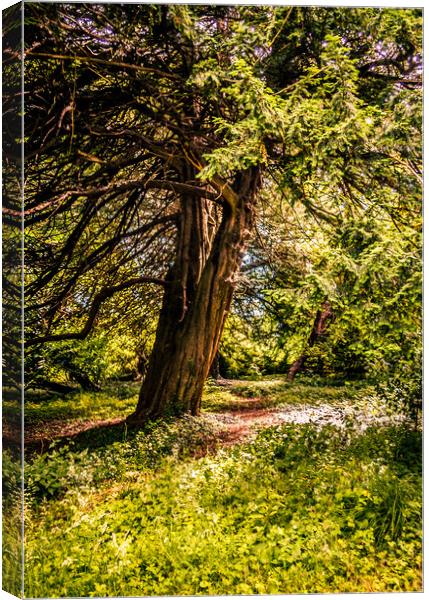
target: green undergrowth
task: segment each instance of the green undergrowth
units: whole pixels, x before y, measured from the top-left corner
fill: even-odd
[[[395,591],[417,591],[421,589],[421,433],[401,427],[369,429],[363,434],[326,427],[318,429],[313,426],[285,426],[263,430],[252,443],[207,454],[203,451],[208,437],[217,438],[209,418],[186,418],[179,421],[160,422],[135,437],[101,449],[84,450],[71,448],[54,450],[48,458],[36,458],[28,470],[26,530],[26,597],[244,594]],[[50,487],[49,472],[56,473],[62,485]]]
[[[339,404],[353,400],[356,396],[369,389],[370,385],[364,381],[339,382],[335,380],[331,381],[325,378],[320,380],[303,378],[293,383],[289,383],[284,376],[270,376],[263,379],[245,380],[220,380],[220,382],[210,381],[206,386],[203,401],[203,409],[208,412],[217,412],[221,410],[234,410],[246,405],[246,400],[257,400],[259,407],[272,407],[282,405],[298,405],[305,404],[318,405],[322,403]]]
[[[72,490],[79,489],[81,493],[91,492],[94,488],[104,483],[129,480],[132,475],[157,469],[166,456],[176,460],[183,460],[192,456],[200,456],[217,447],[218,431],[216,424],[203,417],[185,416],[181,418],[161,420],[147,423],[143,429],[129,431],[123,426],[117,429],[100,431],[90,445],[87,434],[67,444],[52,443],[48,453],[30,455],[25,467],[26,488],[28,495],[27,505],[36,505],[40,500],[60,497]]]
[[[15,596],[21,597],[22,567],[22,499],[20,493],[20,488],[15,488],[13,495],[8,497],[7,503],[3,499],[2,522],[2,589]],[[4,474],[3,477],[3,486],[5,479]]]
[[[25,402],[25,417],[26,425],[41,424],[47,424],[51,421],[56,420],[68,422],[76,420],[82,421],[89,420],[101,420],[119,417],[125,417],[132,412],[137,403],[139,387],[139,383],[127,383],[119,382],[106,385],[101,392],[78,391],[62,395],[44,392],[27,392]]]
[[[357,382],[341,385],[329,380],[310,381],[303,378],[291,385],[279,376],[262,380],[211,382],[205,388],[203,416],[165,419],[147,424],[142,430],[128,430],[124,424],[85,431],[72,440],[53,443],[46,454],[26,453],[26,564],[25,597],[252,594],[323,592],[415,591],[421,590],[421,433],[403,425],[368,429],[362,434],[352,424],[342,431],[331,426],[285,425],[264,430],[250,443],[223,449],[220,431],[226,424],[213,413],[246,407],[246,401],[263,406],[357,403],[371,393],[368,385]],[[132,411],[138,386],[119,384],[97,394],[73,394],[77,406],[85,406],[85,420],[109,419]],[[34,424],[56,419],[74,420],[77,416],[70,396],[32,400]],[[3,461],[10,472],[11,485],[4,488],[6,509],[15,507],[13,459],[6,450]],[[8,559],[4,580],[13,579],[13,559],[18,547],[11,535],[4,542]]]

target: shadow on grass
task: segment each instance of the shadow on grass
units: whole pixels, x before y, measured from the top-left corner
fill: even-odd
[[[145,427],[130,426],[126,421],[126,417],[122,418],[106,420],[86,424],[79,429],[69,433],[65,431],[61,434],[54,437],[40,437],[30,439],[25,445],[25,450],[26,454],[41,454],[49,451],[54,446],[57,448],[73,443],[73,449],[76,451],[87,449],[93,450],[108,447],[117,442],[132,441],[138,433],[145,429]],[[148,421],[147,425],[150,429],[152,423]]]

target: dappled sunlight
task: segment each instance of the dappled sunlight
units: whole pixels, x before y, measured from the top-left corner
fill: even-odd
[[[3,363],[3,553],[5,590],[28,597],[194,596],[360,592],[416,592],[422,590],[422,205],[423,14],[420,8],[153,3],[23,2],[3,12]]]
[[[312,592],[398,591],[419,590],[421,436],[404,424],[368,422],[364,432],[356,410],[346,423],[335,423],[332,415],[338,415],[338,405],[321,404],[315,407],[274,406],[270,409],[249,409],[217,412],[150,424],[146,429],[89,451],[67,446],[36,459],[28,469],[28,488],[35,515],[29,520],[28,539],[29,590],[35,596],[48,586],[53,595],[131,594],[152,595],[241,593]],[[50,571],[56,565],[63,565],[54,582],[50,583]],[[285,414],[296,423],[285,423]],[[76,570],[86,575],[75,579]]]

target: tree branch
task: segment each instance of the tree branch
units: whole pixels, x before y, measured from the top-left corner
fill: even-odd
[[[181,77],[172,73],[167,73],[157,69],[122,62],[112,61],[92,57],[84,56],[54,54],[30,51],[26,53],[26,56],[30,56],[34,58],[41,58],[76,61],[84,62],[129,69],[139,72],[151,73],[163,77],[175,80],[180,80]]]
[[[123,182],[116,182],[106,186],[91,188],[86,190],[82,189],[70,190],[64,192],[58,197],[39,204],[23,212],[4,207],[2,213],[19,217],[23,215],[28,216],[73,197],[85,197],[87,198],[99,196],[106,193],[113,192],[119,193],[133,189],[141,188],[150,189],[171,190],[179,193],[192,195],[212,201],[222,205],[222,200],[218,195],[203,188],[188,184],[166,180],[155,180],[147,182],[140,180],[131,180]]]
[[[84,326],[79,332],[49,335],[35,338],[25,341],[25,345],[28,346],[50,342],[54,342],[77,339],[82,340],[86,338],[90,332],[97,316],[101,305],[104,301],[111,297],[116,293],[139,284],[150,283],[165,286],[168,284],[165,280],[151,277],[140,277],[131,279],[118,285],[105,288],[98,293],[95,297],[89,312],[87,320]]]

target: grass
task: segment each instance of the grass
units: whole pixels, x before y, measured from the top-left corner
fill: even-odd
[[[139,388],[139,383],[126,383],[119,382],[110,384],[104,388],[102,392],[89,392],[79,391],[63,395],[31,392],[26,395],[25,406],[25,417],[26,425],[32,425],[47,424],[52,421],[60,420],[66,422],[92,420],[101,420],[126,416],[132,412],[137,403]],[[3,411],[7,413],[11,408],[6,400]]]
[[[212,381],[206,385],[203,401],[203,410],[210,412],[217,412],[223,410],[233,410],[242,407],[242,399],[257,399],[259,407],[274,407],[282,405],[298,405],[305,404],[318,405],[322,403],[341,404],[351,401],[364,389],[370,387],[364,382],[357,381],[335,386],[325,380],[312,381],[304,378],[292,384],[288,382],[284,376],[269,376],[258,380],[250,380],[228,381],[220,385]]]
[[[368,384],[360,382],[347,382],[346,385],[335,386],[323,379],[316,386],[314,381],[303,379],[293,384],[288,383],[283,376],[268,376],[263,379],[255,380],[242,380],[231,382],[227,385],[219,385],[212,381],[207,384],[204,392],[202,405],[205,412],[213,412],[240,407],[240,399],[248,399],[257,398],[261,406],[276,406],[282,404],[311,404],[316,405],[322,402],[339,403],[353,399],[359,391]],[[48,424],[53,421],[67,422],[111,419],[126,416],[132,412],[136,405],[139,391],[139,383],[112,382],[100,392],[89,392],[79,391],[63,395],[41,392],[30,392],[26,395],[25,408],[25,418],[27,426]],[[5,399],[3,410],[5,414],[16,409],[11,400]]]
[[[283,376],[267,376],[258,380],[240,380],[221,385],[212,381],[207,384],[204,391],[202,406],[204,412],[218,412],[224,410],[232,410],[242,407],[244,399],[257,399],[260,407],[299,404],[342,403],[353,400],[358,392],[369,385],[363,382],[348,382],[344,385],[338,385],[338,382],[308,380],[304,378],[293,384],[288,383]],[[100,392],[89,392],[79,391],[63,395],[33,391],[26,393],[25,408],[25,417],[26,427],[38,427],[59,421],[66,423],[104,420],[125,417],[133,411],[137,403],[140,383],[111,382]],[[7,416],[16,414],[16,400],[6,397],[3,404],[3,413]]]
[[[222,450],[217,442],[218,432],[210,414],[197,418],[187,417],[148,424],[143,431],[107,430],[94,439],[88,434],[71,445],[52,448],[48,454],[31,457],[27,466],[26,561],[26,597],[245,594],[395,591],[420,591],[421,584],[421,433],[403,426],[371,428],[363,433],[326,426],[320,429],[309,425],[279,426],[262,431],[253,442]],[[323,381],[313,386],[307,380],[291,385],[276,377],[264,380],[235,382],[224,388],[208,384],[204,400],[205,411],[211,412],[238,407],[243,398],[261,398],[267,405],[351,402],[365,390],[357,384],[332,386]],[[105,392],[98,394],[86,414],[89,419],[115,417],[119,400]],[[47,411],[59,407],[57,399],[39,404]],[[133,390],[127,387],[120,402],[131,403]]]
[[[22,566],[22,537],[21,533],[22,511],[22,501],[18,493],[7,504],[3,505],[2,518],[2,589],[17,597],[21,596]]]

